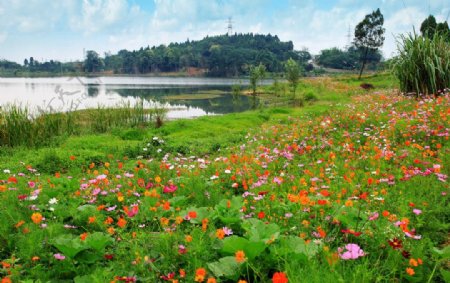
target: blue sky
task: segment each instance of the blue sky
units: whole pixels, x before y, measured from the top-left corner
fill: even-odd
[[[143,46],[150,46],[203,38],[208,35],[226,34],[227,20],[231,15],[233,22],[233,31],[240,33],[248,32],[278,35],[284,41],[292,40],[296,49],[307,49],[314,54],[318,54],[320,50],[333,47],[343,47],[348,43],[347,35],[349,26],[353,37],[354,26],[368,14],[379,7],[385,18],[386,40],[382,50],[386,57],[392,56],[396,49],[395,36],[402,33],[411,32],[414,26],[419,31],[420,24],[429,14],[433,14],[439,22],[448,19],[450,12],[450,0],[369,0],[363,1],[347,0],[159,0],[0,0],[0,58],[12,60],[22,63],[24,59],[32,56],[38,60],[82,60],[84,50],[94,49],[102,55],[106,52],[116,52],[122,49],[138,49]]]

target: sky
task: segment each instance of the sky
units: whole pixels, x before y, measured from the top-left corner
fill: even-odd
[[[379,8],[384,16],[385,40],[382,52],[387,59],[396,53],[398,35],[420,30],[420,24],[430,14],[434,15],[438,22],[448,19],[450,12],[450,0],[444,0],[260,0],[0,0],[0,58],[15,61],[22,64],[25,58],[32,56],[39,61],[54,59],[64,62],[83,59],[83,50],[96,50],[102,57],[105,51],[115,53],[122,49],[134,50],[142,47],[201,39],[207,36],[219,35],[227,32],[228,18],[232,17],[233,33],[253,33],[277,35],[283,41],[292,41],[296,50],[308,49],[312,54],[317,54],[323,49],[335,47],[344,48],[349,42],[348,33],[353,38],[355,26],[368,14]]]

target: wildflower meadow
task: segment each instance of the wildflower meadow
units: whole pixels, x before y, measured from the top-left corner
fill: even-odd
[[[242,128],[240,137],[205,154],[188,151],[196,139],[185,141],[164,128],[138,142],[138,150],[127,156],[117,148],[88,162],[71,147],[62,147],[62,165],[54,171],[45,171],[31,160],[23,161],[16,155],[0,173],[0,282],[274,282],[450,282],[449,214],[450,118],[450,95],[447,89],[435,97],[418,99],[376,89],[356,93],[344,99],[338,99],[321,111],[309,106],[294,114],[283,108],[272,108],[272,115],[258,126]],[[186,145],[183,152],[168,145],[175,142]],[[265,110],[256,110],[250,115],[265,116]],[[227,133],[210,131],[210,137]]]

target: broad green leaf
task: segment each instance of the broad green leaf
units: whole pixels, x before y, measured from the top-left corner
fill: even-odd
[[[311,243],[307,244],[304,240],[298,237],[292,236],[286,236],[288,237],[283,237],[274,245],[273,249],[279,254],[284,256],[289,255],[295,254],[300,255],[304,255],[309,258],[311,258],[318,253],[319,249],[318,245]]]
[[[61,252],[66,256],[73,259],[78,253],[89,248],[86,245],[82,243],[80,239],[72,236],[72,235],[65,234],[58,237],[51,241],[52,245],[54,246]]]
[[[98,261],[102,260],[102,255],[93,251],[89,250],[84,250],[77,254],[75,258],[78,261],[82,263],[93,264]]]
[[[248,259],[251,260],[255,258],[261,254],[265,250],[266,246],[263,242],[252,242],[244,238],[236,236],[232,236],[224,239],[223,242],[222,252],[228,254],[234,254],[241,249],[245,254]]]
[[[103,251],[105,247],[113,243],[114,241],[110,236],[104,233],[98,232],[96,232],[92,234],[89,234],[85,241],[86,245],[87,245],[91,248],[99,252]]]
[[[224,257],[215,262],[209,263],[207,265],[209,269],[213,272],[216,277],[225,277],[229,279],[236,280],[238,277],[240,273],[240,264],[236,262],[235,258],[231,256],[227,256],[229,257]]]
[[[266,224],[258,219],[249,219],[243,223],[243,227],[247,232],[249,240],[253,242],[263,242],[265,243],[272,242],[278,238],[280,234],[280,229],[278,225],[273,223]]]

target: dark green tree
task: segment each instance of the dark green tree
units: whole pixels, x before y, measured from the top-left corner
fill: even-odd
[[[422,36],[429,37],[433,37],[435,32],[436,32],[437,23],[435,18],[433,15],[429,15],[429,17],[424,20],[421,25],[420,29]]]
[[[84,64],[85,71],[90,72],[97,72],[101,70],[103,68],[104,64],[102,58],[100,58],[98,53],[92,50],[88,50],[86,54],[86,58]]]
[[[385,30],[383,27],[384,22],[384,18],[379,9],[378,9],[370,14],[366,15],[363,21],[358,24],[355,29],[355,34],[354,43],[357,48],[361,48],[363,51],[361,58],[361,67],[359,75],[359,79],[360,79],[367,60],[368,56],[370,52],[376,52],[378,48],[382,46],[385,38],[384,35]]]

